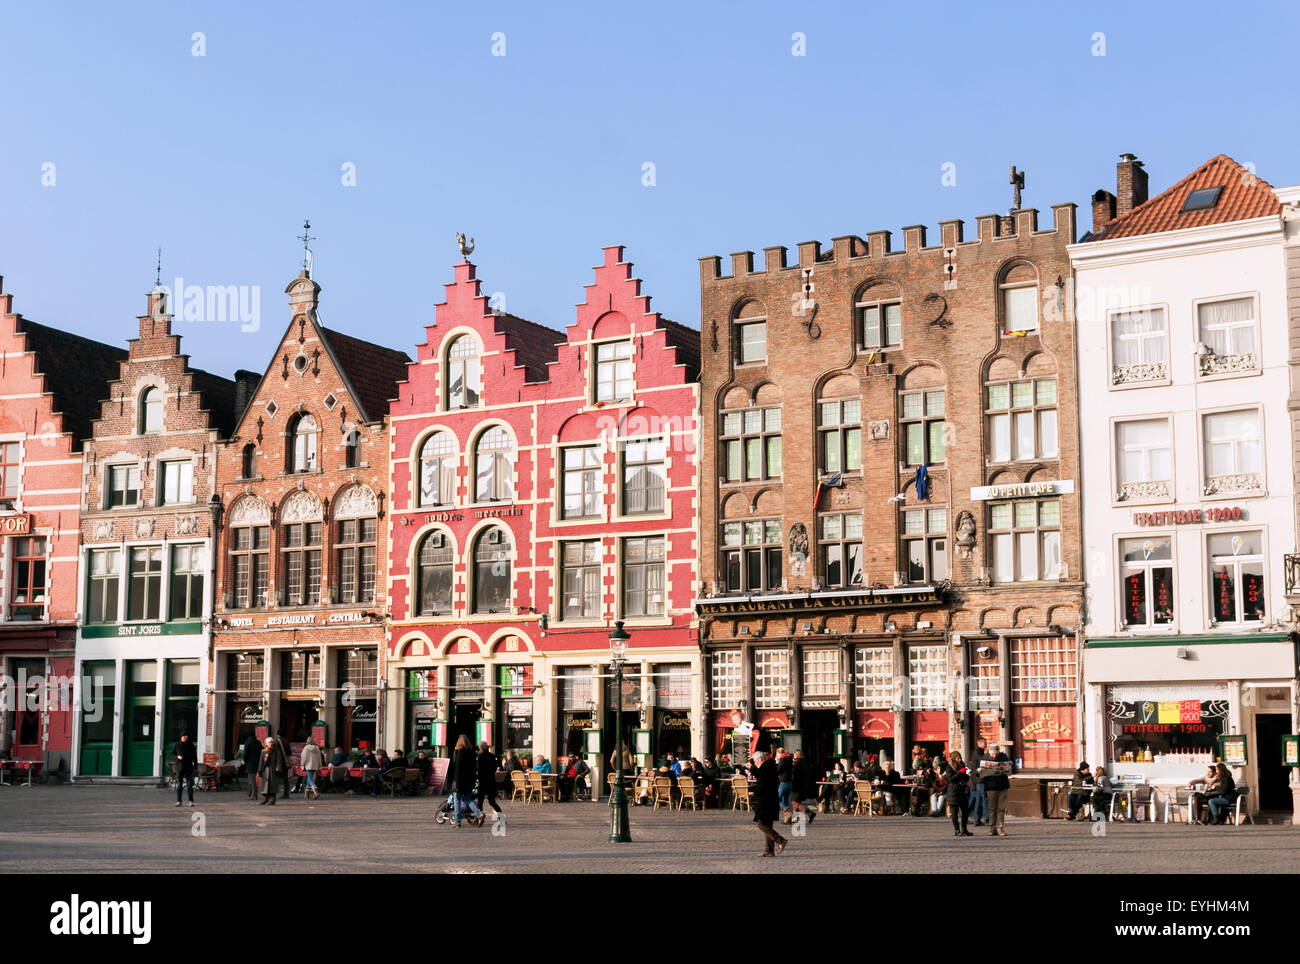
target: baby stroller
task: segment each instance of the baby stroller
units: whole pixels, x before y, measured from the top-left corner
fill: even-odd
[[[435,815],[435,822],[440,825],[446,823],[451,816],[454,803],[454,794],[449,794],[438,810]]]

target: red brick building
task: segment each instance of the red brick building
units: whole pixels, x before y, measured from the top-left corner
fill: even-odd
[[[697,647],[690,632],[695,571],[695,426],[699,334],[653,312],[619,246],[608,247],[573,321],[563,333],[493,309],[469,260],[462,260],[392,407],[392,615],[387,740],[406,746],[446,746],[461,733],[490,741],[497,750],[558,759],[578,751],[588,728],[604,730],[606,759],[614,742],[616,694],[608,679],[609,630],[621,619],[631,634],[624,725],[627,740],[635,729],[649,730],[650,752],[697,751],[702,737]]]
[[[291,320],[216,463],[219,524],[208,725],[209,747],[229,759],[261,722],[282,730],[292,744],[302,743],[318,721],[325,723],[325,741],[350,748],[377,740],[379,710],[376,691],[387,607],[388,442],[383,417],[410,360],[406,355],[324,327],[317,314],[319,287],[305,270],[288,287]]]
[[[42,761],[47,771],[67,774],[71,771],[74,653],[78,604],[78,559],[82,440],[88,437],[99,403],[126,353],[120,349],[28,321],[12,311],[12,295],[0,294],[0,665],[5,683],[0,712],[0,757]]]
[[[200,725],[206,711],[205,670],[209,649],[213,583],[213,499],[220,442],[229,435],[235,418],[236,382],[191,367],[172,328],[163,290],[152,291],[126,358],[104,395],[83,452],[81,605],[77,649],[78,678],[111,701],[112,714],[93,712],[86,700],[76,726],[74,776],[156,778],[165,772],[164,755],[183,730],[189,732],[201,755],[209,749]]]
[[[749,251],[735,254],[727,276],[717,256],[702,259],[701,303],[703,338],[700,574],[702,595],[697,608],[710,675],[711,749],[724,750],[734,721],[746,721],[827,763],[832,755],[882,754],[907,770],[911,744],[968,750],[976,732],[1009,740],[1026,770],[1072,769],[1079,731],[1077,634],[1082,596],[1079,526],[1077,401],[1067,245],[1075,239],[1075,208],[1054,206],[1054,227],[1040,231],[1034,209],[979,217],[977,237],[965,241],[960,220],[941,223],[939,244],[927,244],[924,226],[905,227],[903,250],[891,250],[889,231],[798,245],[798,264],[788,264],[785,247],[767,248],[760,268]]]

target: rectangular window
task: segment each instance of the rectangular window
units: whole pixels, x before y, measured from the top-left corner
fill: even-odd
[[[264,607],[267,602],[269,567],[269,541],[270,531],[268,526],[248,526],[232,529],[232,550],[231,550],[234,584],[234,608]]]
[[[911,392],[905,392],[900,395],[900,433],[902,437],[905,463],[910,466],[943,463],[946,459],[945,430],[945,392],[941,389]]]
[[[1144,629],[1173,624],[1174,620],[1174,599],[1171,539],[1167,536],[1120,540],[1122,610],[1125,627]]]
[[[755,699],[757,709],[782,709],[790,703],[790,687],[789,656],[785,649],[759,649],[753,651]]]
[[[1116,423],[1117,465],[1121,492],[1127,483],[1170,483],[1172,476],[1171,440],[1170,423],[1168,419],[1149,419]]]
[[[1011,332],[1038,330],[1038,289],[1036,285],[1013,287],[1004,286],[1002,290],[1004,307],[1005,330]]]
[[[1218,302],[1199,304],[1197,308],[1200,341],[1210,352],[1199,356],[1201,374],[1216,374],[1227,371],[1259,368],[1254,298],[1242,298]]]
[[[1045,500],[996,503],[989,506],[989,528],[991,540],[993,578],[995,582],[1021,582],[1059,579],[1061,563],[1060,500]]]
[[[601,513],[603,500],[602,465],[598,446],[581,446],[562,449],[563,480],[562,519],[597,518]]]
[[[710,657],[710,705],[713,710],[723,710],[737,707],[743,695],[743,672],[742,651],[738,649],[714,651]]]
[[[108,471],[109,495],[108,508],[135,506],[139,504],[140,484],[140,471],[138,466],[109,466]]]
[[[1126,384],[1165,379],[1168,375],[1168,338],[1165,314],[1163,307],[1130,311],[1117,312],[1111,315],[1112,365],[1111,384]]]
[[[1209,579],[1212,605],[1211,618],[1217,623],[1261,623],[1265,618],[1264,559],[1262,533],[1257,530],[1233,533],[1216,533],[1210,536],[1208,542],[1210,565]]]
[[[664,537],[639,537],[623,539],[623,616],[629,618],[664,615],[665,611],[665,584],[666,574]]]
[[[859,304],[861,321],[862,345],[865,349],[870,350],[897,346],[901,346],[901,304],[897,303]]]
[[[945,646],[913,646],[907,650],[910,710],[943,710],[949,708],[948,679],[948,659]]]
[[[207,565],[207,550],[201,545],[179,545],[172,547],[172,559],[169,607],[171,620],[201,620],[204,610],[204,588]]]
[[[990,444],[989,461],[994,463],[1058,457],[1057,384],[1055,377],[1041,379],[991,384],[987,386],[986,414]]]
[[[738,361],[741,364],[762,363],[766,361],[766,320],[749,321],[741,318],[737,323],[738,342],[739,346]]]
[[[906,562],[905,579],[908,584],[931,584],[948,578],[947,551],[947,510],[943,508],[904,509],[902,530],[904,554]]]
[[[132,621],[155,621],[159,619],[162,581],[163,557],[162,547],[142,547],[130,549],[130,579],[128,599],[128,619]]]
[[[666,472],[666,445],[663,439],[630,440],[622,444],[622,497],[623,513],[627,515],[664,513],[666,506],[667,477]]]
[[[631,340],[614,341],[595,345],[595,401],[600,402],[622,401],[632,398],[633,393],[632,362],[633,348]]]
[[[1258,408],[1204,415],[1203,427],[1205,467],[1205,494],[1263,487],[1260,413]]]
[[[1075,704],[1078,694],[1078,666],[1076,641],[1071,635],[1040,638],[1013,637],[1010,641],[1012,700],[1014,704]]]
[[[892,650],[886,646],[857,647],[855,654],[854,685],[857,709],[887,709],[892,706],[893,692],[893,671]]]
[[[90,579],[88,591],[87,623],[112,623],[118,621],[121,550],[116,548],[90,550]]]
[[[731,482],[777,478],[781,476],[781,408],[755,408],[722,412],[722,466],[725,473],[724,481]]]
[[[827,473],[840,472],[853,472],[861,470],[861,403],[859,398],[839,400],[824,400],[819,403],[822,471]]]
[[[321,685],[321,655],[318,650],[300,651],[281,653],[281,684],[283,688],[297,691],[318,689]]]
[[[335,576],[337,587],[337,601],[343,603],[373,602],[375,597],[377,520],[373,518],[339,520],[337,526],[337,541],[336,550],[337,570]]]
[[[285,541],[282,553],[282,570],[284,581],[284,604],[290,606],[312,605],[320,603],[320,582],[322,523],[308,523],[289,524],[282,527]]]
[[[12,500],[17,498],[19,490],[20,443],[13,441],[8,442],[0,442],[0,499]]]
[[[12,587],[10,593],[10,618],[16,621],[44,619],[47,600],[48,551],[47,540],[43,537],[23,537],[11,540],[10,546],[12,553]]]
[[[840,661],[838,648],[818,648],[804,647],[803,652],[803,672],[802,683],[804,699],[838,699],[840,692]]]
[[[161,463],[160,496],[159,504],[164,505],[194,502],[193,483],[193,466],[191,460],[183,461],[167,461]]]
[[[782,586],[781,520],[769,519],[724,522],[722,529],[722,570],[725,574],[726,592],[751,592],[776,591]]]
[[[562,605],[561,618],[565,620],[596,619],[601,616],[601,540],[561,543],[561,573]]]
[[[819,539],[821,552],[823,582],[826,589],[861,587],[863,581],[862,558],[862,515],[855,514],[828,514],[819,516]]]

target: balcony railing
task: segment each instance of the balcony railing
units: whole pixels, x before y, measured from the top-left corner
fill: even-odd
[[[1285,587],[1286,596],[1300,595],[1300,553],[1284,554],[1283,568]]]

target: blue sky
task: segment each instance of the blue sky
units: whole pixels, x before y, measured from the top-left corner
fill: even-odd
[[[604,244],[623,243],[658,311],[698,327],[698,257],[815,239],[974,216],[1009,207],[1008,165],[1027,170],[1026,207],[1076,201],[1084,230],[1090,191],[1113,186],[1116,155],[1130,150],[1146,161],[1154,194],[1218,152],[1229,153],[1277,186],[1300,181],[1290,49],[1300,12],[1294,6],[1186,3],[1155,10],[1136,4],[847,4],[384,4],[6,3],[0,11],[0,274],[25,316],[117,344],[133,334],[162,245],[164,283],[261,286],[261,329],[245,333],[235,323],[177,323],[195,365],[228,375],[238,366],[261,370],[288,317],[283,288],[299,269],[301,221],[311,219],[323,319],[332,326],[411,353],[452,275],[457,230],[477,238],[474,259],[487,292],[504,291],[507,310],[555,327],[568,325]],[[956,186],[941,185],[943,164],[955,164]],[[644,163],[655,164],[655,187],[642,186]],[[494,33],[505,34],[505,56],[492,56]],[[340,183],[347,163],[355,164],[356,186]],[[792,55],[795,32],[805,35],[805,56]],[[1105,56],[1093,56],[1096,33],[1105,34]],[[204,56],[193,56],[194,33],[203,32]],[[41,184],[46,163],[54,163],[54,186]]]

